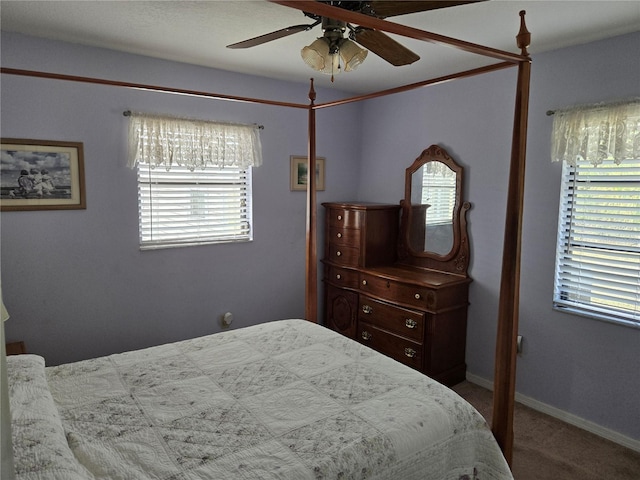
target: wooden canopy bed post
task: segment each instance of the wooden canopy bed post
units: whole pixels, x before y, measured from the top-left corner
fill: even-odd
[[[517,335],[518,329],[521,243],[523,208],[528,106],[531,61],[520,61],[518,67],[518,73],[512,143],[512,147],[504,238],[499,310],[495,360],[492,430],[508,462],[511,466],[513,451],[513,419],[516,373]],[[528,57],[527,47],[530,41],[530,34],[527,30],[524,19],[525,11],[520,11],[521,24],[517,39],[517,45],[522,51],[522,55]]]
[[[317,185],[315,172],[316,170],[316,126],[314,102],[316,97],[316,93],[314,89],[314,80],[311,79],[309,94],[308,94],[310,102],[308,120],[308,154],[307,177],[307,205],[306,228],[306,275],[305,306],[305,318],[312,322],[317,323],[317,307],[318,303],[317,286],[317,216],[316,189]]]

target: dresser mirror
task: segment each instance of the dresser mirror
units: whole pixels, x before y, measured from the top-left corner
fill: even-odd
[[[420,233],[409,236],[411,242],[409,246],[412,251],[431,253],[439,255],[447,255],[453,247],[453,214],[456,201],[457,183],[457,173],[447,165],[440,161],[432,160],[420,165],[418,169],[411,173],[411,205],[415,206],[411,220],[411,230]]]
[[[466,229],[466,212],[470,207],[469,203],[463,201],[463,167],[456,163],[443,148],[433,145],[422,153],[405,172],[405,197],[401,202],[402,209],[401,238],[399,246],[399,257],[401,262],[414,265],[451,271],[447,266],[452,267],[454,272],[466,273],[468,261],[468,239]]]

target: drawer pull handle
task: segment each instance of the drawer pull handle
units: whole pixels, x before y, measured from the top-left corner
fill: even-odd
[[[367,281],[366,280],[362,280],[362,285],[365,286],[367,285]]]
[[[337,215],[337,220],[342,220],[342,215]]]
[[[342,255],[341,251],[337,251],[336,254],[336,256],[340,257]]]
[[[336,279],[340,280],[341,279],[341,275],[340,274],[336,274]]]
[[[405,348],[404,350],[405,356],[409,357],[410,358],[414,358],[416,355],[416,350],[409,348]]]
[[[362,339],[367,341],[371,339],[372,335],[367,331],[363,331],[361,335]]]
[[[415,320],[411,319],[405,319],[405,326],[410,329],[413,329],[417,327],[417,323]]]
[[[337,238],[342,238],[342,234],[341,233],[337,233]]]
[[[421,297],[422,296],[418,293],[417,292],[414,296],[416,300],[417,299],[419,300]]]
[[[374,313],[373,312],[373,307],[369,306],[371,305],[363,305],[362,308],[363,313],[368,314]]]

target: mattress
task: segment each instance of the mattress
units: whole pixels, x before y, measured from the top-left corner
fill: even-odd
[[[511,472],[483,417],[456,393],[416,371],[317,324],[295,319],[270,322],[179,342],[47,368],[43,358],[35,355],[7,356],[15,467],[18,480],[135,479],[177,480],[276,479],[431,479],[435,480],[512,479]]]

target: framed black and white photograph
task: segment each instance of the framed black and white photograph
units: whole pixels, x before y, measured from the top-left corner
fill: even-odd
[[[1,146],[0,207],[2,211],[51,210],[67,209],[86,209],[84,170],[83,143],[77,142],[1,138]]]
[[[308,158],[305,156],[290,156],[290,173],[291,191],[306,191],[308,178]],[[325,158],[321,157],[316,157],[316,191],[323,191],[325,188]]]

